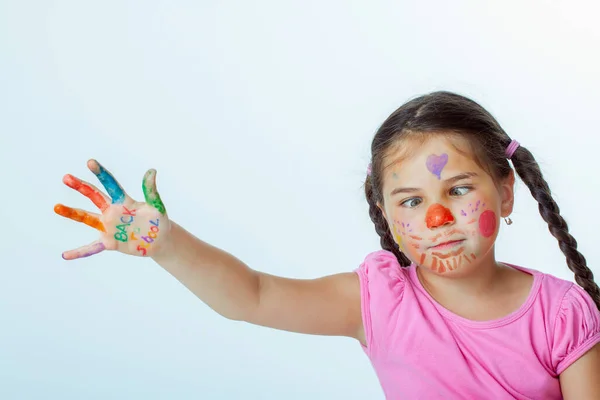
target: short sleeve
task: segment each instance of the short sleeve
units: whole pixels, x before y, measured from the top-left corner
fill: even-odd
[[[552,352],[552,362],[557,375],[559,375],[568,367],[600,341],[600,312],[590,296],[579,286],[573,285],[566,293],[559,308],[555,323]]]
[[[361,307],[362,319],[365,331],[366,346],[362,348],[370,355],[374,346],[386,336],[391,312],[395,305],[402,300],[405,285],[407,277],[394,254],[385,250],[381,250],[369,254],[355,271],[359,276],[361,295]]]

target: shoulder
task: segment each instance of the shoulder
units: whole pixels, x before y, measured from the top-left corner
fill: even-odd
[[[544,309],[544,313],[553,326],[549,326],[556,329],[565,318],[573,318],[577,316],[586,317],[590,322],[600,315],[599,311],[590,295],[581,287],[572,281],[556,277],[553,275],[536,270],[508,264],[530,273],[535,276],[534,283],[534,290],[537,290],[536,297],[536,303]]]
[[[385,250],[379,250],[370,253],[366,256],[360,266],[355,270],[363,280],[374,283],[381,283],[389,280],[403,282],[406,280],[406,274],[407,268],[401,267],[396,257],[392,252]]]
[[[600,334],[600,311],[589,294],[582,288],[576,284],[572,284],[562,297],[555,321],[555,336],[561,337],[572,336],[581,336],[577,339],[584,339],[582,336],[593,334]]]
[[[514,268],[530,274],[534,276],[534,282],[532,287],[534,302],[547,318],[554,319],[566,294],[573,288],[574,282],[559,278],[550,274],[542,272],[538,270],[509,263],[503,263]]]
[[[544,282],[542,286],[540,296],[546,299],[547,304],[552,304],[552,319],[548,319],[550,331],[548,336],[551,344],[553,368],[558,375],[600,341],[600,311],[591,297],[583,288],[572,282],[558,278],[548,274],[543,274]]]

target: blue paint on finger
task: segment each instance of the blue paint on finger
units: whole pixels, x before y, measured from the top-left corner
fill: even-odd
[[[111,198],[113,204],[122,204],[125,200],[125,193],[116,180],[103,166],[98,163],[99,171],[96,175],[99,180],[105,188],[108,194]]]

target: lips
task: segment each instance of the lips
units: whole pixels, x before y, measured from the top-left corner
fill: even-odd
[[[464,239],[458,239],[460,240],[455,240],[447,241],[443,242],[429,248],[431,250],[440,250],[451,249],[461,244],[466,240]]]

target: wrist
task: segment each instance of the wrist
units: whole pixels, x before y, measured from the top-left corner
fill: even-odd
[[[171,254],[173,254],[175,250],[173,234],[174,229],[176,224],[170,220],[166,230],[163,229],[162,233],[163,235],[162,240],[155,246],[154,250],[151,254],[150,257],[155,260],[159,258],[167,257]]]

